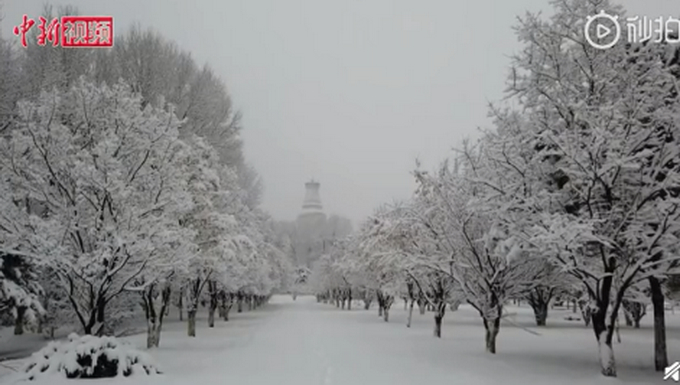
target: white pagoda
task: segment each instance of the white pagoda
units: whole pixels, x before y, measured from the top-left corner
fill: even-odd
[[[321,256],[324,251],[324,233],[326,226],[327,218],[322,205],[319,192],[320,185],[318,181],[311,180],[305,184],[306,190],[301,212],[298,216],[296,222],[295,260],[298,266],[305,266],[309,268],[314,261]]]

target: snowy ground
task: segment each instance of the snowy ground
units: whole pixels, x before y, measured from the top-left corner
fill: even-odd
[[[643,327],[638,330],[621,327],[622,344],[614,344],[619,373],[619,379],[607,379],[600,376],[597,361],[597,350],[592,331],[578,322],[563,320],[571,311],[552,311],[548,327],[538,330],[539,336],[508,324],[503,325],[498,341],[498,354],[492,357],[484,352],[483,329],[476,314],[468,308],[446,314],[441,341],[431,336],[432,314],[420,315],[416,312],[412,329],[405,328],[406,313],[398,303],[392,308],[390,324],[378,318],[376,309],[365,311],[358,306],[351,311],[342,311],[330,305],[318,304],[310,297],[300,297],[294,302],[288,297],[274,297],[268,306],[252,312],[235,313],[229,322],[218,322],[214,329],[207,328],[205,319],[199,320],[198,337],[186,338],[185,324],[170,323],[161,338],[161,348],[152,352],[165,374],[156,378],[105,380],[97,383],[156,384],[352,385],[449,384],[475,385],[486,384],[523,385],[543,384],[588,385],[620,383],[644,385],[663,383],[662,375],[652,370],[652,338],[649,315],[644,318]],[[672,362],[680,359],[680,312],[676,315],[668,314],[668,336],[669,358]],[[514,322],[523,326],[532,326],[530,309],[519,308]],[[0,383],[13,383],[10,369],[0,367]],[[131,342],[144,347],[144,335],[126,337]],[[21,367],[23,359],[0,363],[9,367]],[[68,380],[59,381],[49,380],[45,384],[74,383]]]

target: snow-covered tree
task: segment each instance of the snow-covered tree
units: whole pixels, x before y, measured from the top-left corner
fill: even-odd
[[[95,50],[74,50],[64,49],[59,46],[54,46],[49,42],[43,46],[38,45],[38,19],[36,24],[28,33],[27,40],[28,46],[21,49],[21,55],[18,59],[20,71],[20,82],[16,90],[22,93],[22,98],[37,99],[42,91],[51,91],[56,88],[61,91],[65,91],[77,84],[80,77],[88,74],[92,55]],[[54,7],[46,3],[41,10],[41,15],[49,22],[56,17],[75,15],[79,14],[78,8],[71,6]],[[116,78],[108,85],[113,86],[120,78]]]
[[[19,108],[19,118],[10,136],[2,139],[0,146],[2,184],[8,192],[0,197],[3,214],[0,218],[0,243],[5,253],[36,258],[54,270],[85,333],[103,333],[107,317],[116,317],[106,309],[146,271],[158,252],[157,243],[176,236],[177,223],[175,213],[190,204],[183,193],[182,178],[176,171],[175,155],[178,151],[178,120],[172,112],[159,107],[141,107],[141,99],[122,82],[109,88],[81,81],[67,92],[44,92],[36,102],[23,102]]]
[[[242,151],[242,141],[239,136],[240,128],[240,114],[235,110],[225,85],[207,64],[200,68],[189,52],[181,51],[174,42],[170,41],[151,29],[144,29],[140,26],[134,26],[124,34],[116,37],[116,44],[112,50],[100,55],[95,62],[93,77],[98,81],[115,82],[120,78],[131,84],[134,90],[141,93],[145,103],[157,103],[160,97],[175,105],[178,117],[185,122],[180,131],[189,135],[198,135],[209,141],[216,151],[220,164],[238,169],[240,187],[249,188],[253,204],[257,202],[258,186],[257,178],[245,162]]]
[[[398,298],[403,294],[406,275],[400,260],[394,257],[398,254],[399,245],[390,241],[390,235],[394,229],[394,225],[399,219],[399,210],[393,210],[391,206],[385,205],[378,208],[371,217],[364,223],[359,231],[355,253],[359,259],[359,265],[367,275],[367,285],[366,289],[375,294],[378,305],[378,315],[383,317],[385,322],[389,322],[389,311],[396,298]]]
[[[651,301],[649,286],[647,282],[643,281],[635,285],[633,285],[628,289],[622,302],[622,308],[625,321],[627,326],[632,326],[636,328],[640,328],[640,321],[647,313],[647,308]]]
[[[200,299],[206,284],[210,291],[212,300],[210,310],[213,315],[217,307],[215,300],[218,292],[216,281],[222,278],[225,273],[237,263],[239,250],[252,248],[252,244],[248,238],[242,234],[235,216],[230,213],[229,202],[236,204],[239,201],[231,196],[237,192],[233,173],[224,172],[220,174],[217,168],[217,156],[215,150],[200,137],[196,136],[191,138],[192,156],[184,158],[186,162],[180,168],[187,179],[187,185],[192,201],[192,208],[180,221],[182,226],[194,231],[192,242],[195,248],[188,260],[186,269],[182,272],[184,292],[187,298],[188,336],[196,336],[195,322]],[[211,324],[215,323],[212,316]]]
[[[514,235],[511,228],[505,224],[498,214],[498,207],[503,204],[500,192],[507,188],[498,179],[492,183],[476,183],[489,178],[487,161],[490,157],[482,146],[475,148],[465,146],[462,157],[451,166],[446,162],[440,167],[436,175],[420,172],[416,173],[419,183],[419,194],[430,202],[431,210],[437,211],[442,218],[439,226],[432,228],[440,239],[440,247],[449,253],[449,271],[464,293],[466,301],[479,312],[486,330],[486,350],[491,353],[496,353],[496,340],[503,315],[503,306],[509,299],[521,297],[536,285],[536,266],[524,251],[525,244]]]
[[[299,292],[304,292],[304,289],[307,285],[310,278],[314,274],[307,267],[303,266],[299,266],[293,270],[292,275],[292,296],[295,301]],[[325,278],[325,275],[321,274],[316,276],[320,279]]]
[[[528,231],[531,244],[582,283],[592,302],[591,311],[592,326],[599,344],[602,373],[607,376],[617,375],[612,344],[616,320],[627,290],[638,282],[665,276],[676,263],[680,216],[678,196],[680,181],[677,160],[679,155],[678,100],[674,97],[676,80],[666,64],[668,51],[652,44],[627,46],[622,44],[603,51],[591,47],[584,37],[583,28],[588,16],[603,10],[623,17],[622,9],[611,5],[607,1],[563,0],[554,2],[556,12],[548,22],[535,15],[526,15],[517,29],[519,39],[526,47],[515,57],[510,87],[526,118],[518,139],[531,155],[532,171],[545,186],[543,193],[516,203],[515,230]]]
[[[390,263],[402,273],[398,276],[400,287],[400,294],[406,298],[409,313],[406,327],[410,327],[414,306],[418,301],[423,315],[426,305],[434,309],[434,337],[441,337],[441,327],[447,305],[451,304],[457,306],[460,298],[457,298],[453,276],[450,270],[451,256],[451,245],[446,244],[441,221],[445,219],[440,215],[443,211],[438,207],[432,206],[429,197],[420,195],[421,189],[411,201],[393,205],[383,216],[382,220],[378,220],[372,236],[382,247],[382,260]]]
[[[20,98],[20,90],[19,83],[21,74],[17,67],[18,58],[18,54],[10,42],[6,40],[0,34],[0,133],[8,128],[9,124],[12,120],[17,102]]]
[[[39,319],[42,331],[49,339],[54,339],[57,331],[64,328],[69,329],[78,324],[78,320],[65,292],[61,286],[59,278],[54,269],[49,266],[41,265],[40,277],[38,281],[43,289],[43,294],[40,299],[41,304],[45,310],[44,314]],[[73,332],[77,330],[66,330],[67,333]]]
[[[40,301],[40,297],[43,293],[43,289],[38,280],[38,276],[37,265],[32,257],[0,253],[0,314],[10,310],[14,316],[15,322],[14,335],[24,334],[24,322],[38,322],[38,318],[43,315],[44,309]]]
[[[548,259],[541,257],[534,257],[532,263],[536,264],[535,278],[538,280],[534,284],[523,297],[532,308],[537,326],[545,326],[547,321],[551,301],[556,297],[565,295],[576,286],[576,281]]]

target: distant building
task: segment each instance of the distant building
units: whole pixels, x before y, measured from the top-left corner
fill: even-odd
[[[305,266],[310,267],[312,262],[320,256],[323,252],[323,232],[326,222],[326,218],[321,201],[319,192],[320,184],[313,180],[305,184],[306,190],[301,212],[296,219],[296,227],[294,244],[296,265],[301,266]]]
[[[292,237],[292,243],[294,255],[294,259],[297,266],[304,266],[310,268],[314,262],[322,255],[333,240],[343,238],[347,236],[351,233],[352,229],[351,221],[333,214],[328,219],[324,212],[320,196],[320,183],[316,181],[312,180],[305,184],[305,195],[302,206],[302,209],[295,222],[294,233]]]

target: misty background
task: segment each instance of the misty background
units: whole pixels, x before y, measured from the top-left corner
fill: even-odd
[[[550,8],[545,0],[455,2],[388,0],[327,2],[311,1],[201,1],[155,0],[135,1],[51,0],[51,6],[75,5],[83,15],[113,15],[115,34],[122,33],[136,23],[154,29],[186,50],[200,63],[207,62],[226,83],[236,108],[241,111],[246,157],[264,180],[263,207],[277,219],[290,220],[298,215],[304,195],[304,183],[313,177],[320,182],[324,211],[350,217],[356,224],[382,202],[410,197],[415,184],[410,173],[417,157],[425,168],[431,168],[465,137],[474,137],[477,127],[488,125],[487,105],[502,98],[509,57],[519,46],[511,28],[525,11],[546,11]],[[12,38],[12,28],[20,23],[23,13],[36,20],[41,15],[44,0],[5,0],[2,9],[1,33]],[[673,0],[628,0],[615,2],[625,6],[629,15],[667,16],[680,14],[680,2]]]

